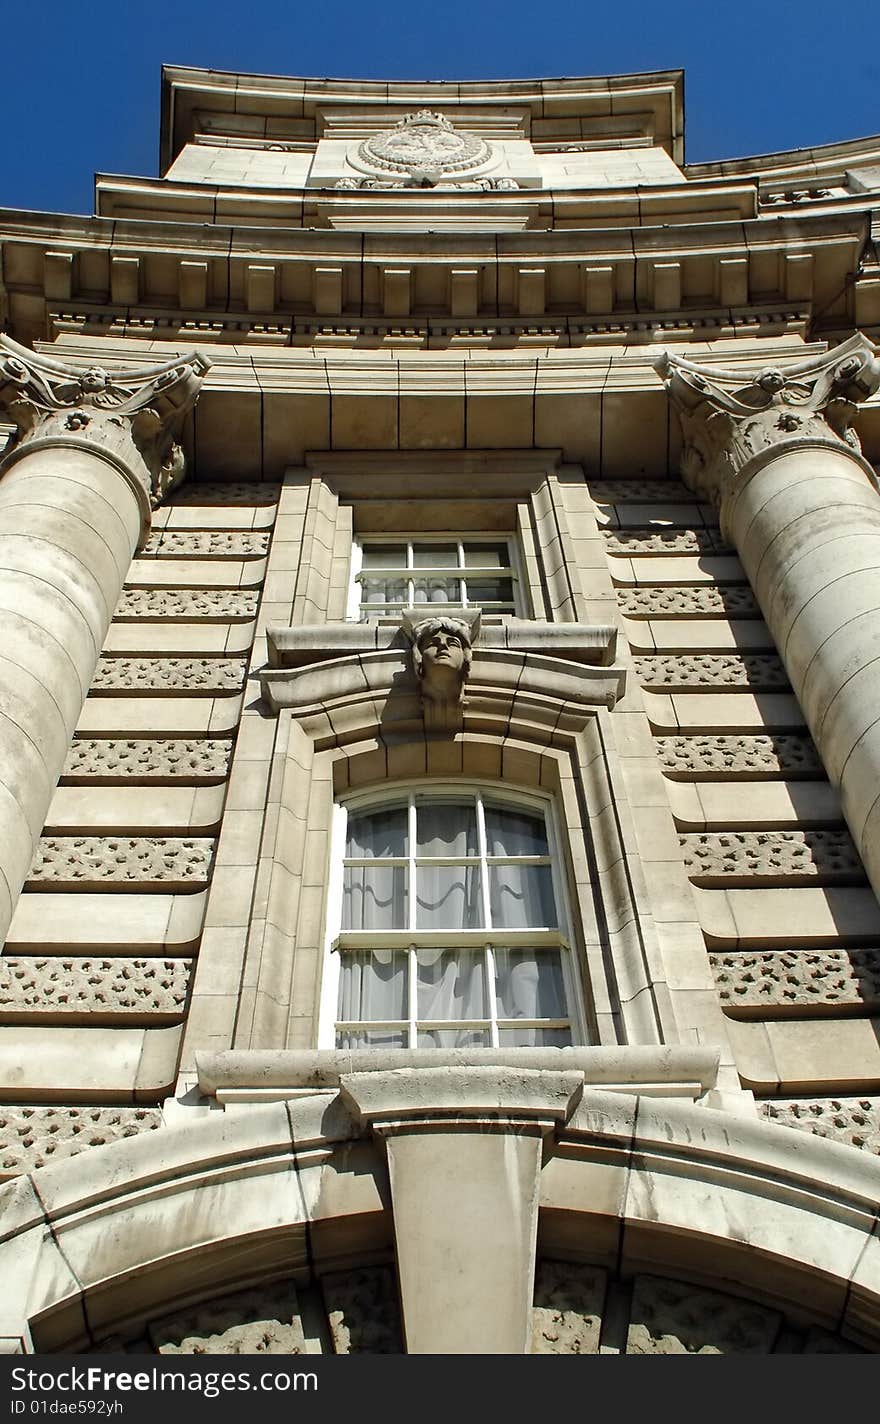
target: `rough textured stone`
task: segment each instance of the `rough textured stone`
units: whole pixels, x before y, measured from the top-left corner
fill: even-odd
[[[693,496],[683,483],[673,480],[648,480],[635,478],[630,480],[589,481],[589,490],[592,497],[597,504],[632,501],[637,502],[675,503],[693,501]]]
[[[264,557],[268,549],[269,537],[267,532],[206,530],[186,531],[156,530],[150,536],[141,552],[141,557],[182,558],[197,557],[201,558],[210,557],[240,559],[250,559]]]
[[[206,694],[238,691],[243,683],[246,665],[243,659],[221,658],[105,658],[100,661],[91,686],[91,692],[155,691],[170,692],[192,691]]]
[[[712,778],[721,775],[742,776],[810,777],[823,774],[823,769],[814,745],[809,738],[790,735],[718,735],[714,736],[674,736],[657,738],[656,745],[659,758],[665,773],[683,777]]]
[[[0,1106],[0,1174],[9,1175],[30,1171],[54,1161],[75,1155],[90,1148],[162,1127],[162,1116],[159,1108],[116,1106],[111,1107],[91,1106],[73,1107],[38,1105]]]
[[[747,877],[752,881],[769,878],[775,880],[808,877],[824,881],[845,880],[850,882],[863,879],[864,871],[848,831],[752,831],[684,834],[679,837],[685,865],[691,879],[699,882],[724,877]]]
[[[64,770],[63,779],[68,782],[88,782],[97,781],[127,784],[141,780],[167,781],[215,781],[226,776],[232,748],[232,741],[212,739],[127,740],[111,739],[78,739],[73,742]]]
[[[676,586],[670,585],[662,587],[619,588],[616,592],[621,611],[626,617],[643,619],[658,618],[719,618],[727,616],[739,618],[759,618],[762,613],[750,588],[738,585],[698,587]]]
[[[765,1354],[771,1352],[781,1324],[779,1313],[726,1294],[697,1288],[686,1283],[650,1276],[640,1276],[635,1279],[630,1325],[627,1340],[626,1354]]]
[[[788,687],[788,680],[781,661],[776,655],[725,655],[696,654],[692,655],[641,655],[634,658],[636,674],[644,685],[661,687],[665,689],[699,687],[763,689]]]
[[[191,968],[190,960],[1,956],[0,961],[0,1018],[9,1020],[23,1017],[84,1015],[92,1017],[183,1016]]]
[[[811,1133],[850,1145],[868,1152],[880,1155],[880,1098],[875,1097],[859,1098],[836,1098],[774,1101],[768,1100],[759,1105],[761,1113],[771,1122]]]
[[[645,528],[647,529],[601,530],[609,554],[621,556],[636,555],[691,554],[700,555],[708,553],[728,552],[730,546],[722,539],[719,529],[701,528],[685,529]]]
[[[531,1352],[535,1354],[598,1354],[602,1315],[606,1291],[607,1273],[601,1268],[545,1259],[538,1263],[536,1273]]]
[[[398,1303],[393,1273],[389,1267],[366,1267],[352,1271],[331,1273],[322,1277],[321,1281],[334,1351],[338,1355],[362,1353],[377,1354],[395,1354],[403,1352]]]
[[[39,842],[28,878],[29,882],[55,882],[65,886],[107,881],[132,883],[140,889],[144,882],[205,882],[209,874],[214,845],[211,838],[133,837],[82,836],[78,837],[44,837]]]
[[[233,1355],[256,1354],[293,1355],[307,1353],[296,1289],[291,1283],[283,1282],[225,1295],[151,1322],[147,1333],[157,1353],[175,1355]]]
[[[123,591],[114,613],[115,621],[159,620],[226,619],[230,621],[250,620],[256,615],[258,599],[256,591],[249,590],[179,589],[153,589],[131,588]]]
[[[805,1008],[812,1006],[841,1005],[876,1006],[880,1000],[880,949],[841,949],[823,950],[780,950],[710,953],[709,957],[721,1000],[727,1008],[762,1006],[768,1008],[782,1007]]]
[[[280,492],[280,485],[274,482],[210,481],[196,479],[187,480],[176,492],[170,502],[174,505],[269,505],[277,502]]]

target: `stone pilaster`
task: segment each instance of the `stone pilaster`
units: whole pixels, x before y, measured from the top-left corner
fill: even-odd
[[[74,368],[20,347],[0,337],[0,401],[17,428],[0,462],[0,902],[0,939],[5,935],[73,735],[132,556],[149,534],[151,510],[184,475],[183,455],[174,437],[195,400],[208,362],[195,353],[162,367],[111,372],[96,368]]]
[[[784,368],[766,368],[747,378],[740,372],[698,366],[667,353],[654,363],[681,418],[684,441],[681,475],[694,492],[717,507],[723,532],[736,547],[829,776],[840,789],[843,810],[875,890],[880,895],[880,492],[851,424],[859,403],[880,387],[880,364],[866,339],[858,335],[824,355]]]

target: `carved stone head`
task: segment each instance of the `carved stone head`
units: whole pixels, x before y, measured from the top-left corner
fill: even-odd
[[[412,645],[413,667],[420,684],[423,698],[433,703],[461,703],[464,683],[470,672],[472,660],[471,631],[468,623],[451,617],[441,616],[425,619],[412,628]]]

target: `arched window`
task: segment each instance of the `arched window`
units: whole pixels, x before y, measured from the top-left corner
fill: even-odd
[[[555,848],[550,799],[511,795],[503,790],[460,785],[420,785],[419,790],[353,799],[340,808],[336,850],[335,900],[339,916],[324,999],[337,1047],[387,1047],[560,1046],[582,1041],[561,868]]]

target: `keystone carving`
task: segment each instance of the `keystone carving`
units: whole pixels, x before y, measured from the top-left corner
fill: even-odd
[[[411,627],[413,669],[419,683],[426,728],[431,731],[449,729],[459,724],[464,703],[464,685],[470,673],[472,661],[472,628],[466,621],[446,616],[423,619]]]
[[[138,491],[147,514],[181,481],[184,474],[184,456],[177,439],[184,418],[195,402],[209,361],[196,351],[163,366],[109,371],[100,367],[76,367],[33,352],[2,336],[0,340],[0,406],[4,407],[18,429],[6,451],[6,462],[38,442],[81,444],[108,455],[129,477]]]
[[[684,440],[681,469],[686,485],[722,510],[740,473],[751,460],[785,443],[807,441],[841,445],[859,453],[859,441],[851,426],[858,404],[880,388],[880,364],[869,342],[859,333],[829,352],[783,369],[768,366],[748,378],[740,371],[696,365],[666,351],[653,363],[680,415]]]

